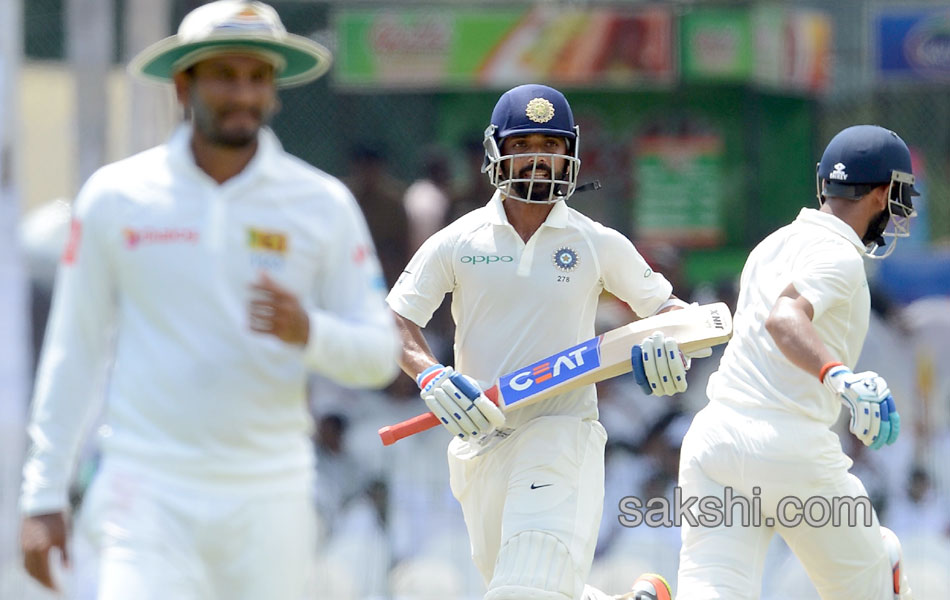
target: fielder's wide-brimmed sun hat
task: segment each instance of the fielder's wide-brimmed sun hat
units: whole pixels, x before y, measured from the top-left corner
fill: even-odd
[[[173,75],[213,55],[230,53],[251,54],[273,64],[277,68],[276,84],[281,87],[299,85],[316,79],[328,71],[333,57],[327,48],[307,38],[287,32],[276,11],[270,6],[261,2],[241,0],[219,0],[199,7],[188,13],[182,21],[177,34],[159,41],[146,48],[131,61],[128,68],[131,73],[150,80],[167,83],[172,81]]]

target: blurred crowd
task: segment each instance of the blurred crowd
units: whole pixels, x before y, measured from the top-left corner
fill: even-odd
[[[314,377],[309,395],[316,422],[313,439],[318,462],[314,501],[320,515],[320,556],[313,597],[339,600],[377,598],[480,598],[485,587],[470,560],[461,512],[449,489],[445,453],[449,435],[441,427],[383,448],[376,429],[425,411],[414,382],[402,375],[388,389],[377,391],[352,391]],[[839,422],[842,445],[854,462],[853,472],[864,482],[882,522],[902,538],[911,585],[924,598],[944,597],[950,578],[950,471],[943,458],[950,450],[950,297],[924,298],[901,306],[874,292],[871,325],[857,371],[874,369],[886,377],[901,413],[903,428],[898,444],[878,452],[867,451]],[[619,501],[626,496],[673,498],[681,440],[694,414],[706,403],[705,384],[722,354],[722,346],[709,358],[694,360],[687,392],[671,399],[645,396],[629,376],[599,383],[601,421],[608,431],[605,506],[591,584],[620,594],[641,571],[655,571],[675,580],[680,542],[678,528],[624,527],[619,520]],[[404,182],[393,175],[387,157],[377,146],[354,147],[345,179],[366,216],[389,287],[423,240],[459,216],[486,203],[494,191],[481,171],[482,144],[472,141],[456,165],[445,148],[427,148],[416,181]],[[22,227],[33,294],[35,349],[40,345],[56,261],[64,240],[69,208],[66,202],[54,202],[27,216]],[[682,251],[673,246],[637,246],[653,268],[670,279],[678,296],[700,303],[725,301],[734,307],[738,281],[724,280],[690,287],[684,276]],[[777,537],[767,559],[763,598],[817,598],[799,564]],[[430,346],[444,364],[452,364],[452,322],[446,301],[425,330]],[[635,318],[626,306],[605,294],[598,315],[597,332],[617,327]],[[96,469],[95,435],[91,439],[75,483],[74,503],[81,510],[82,492]],[[77,589],[94,589],[93,558],[79,551]],[[628,224],[606,223],[625,232]]]

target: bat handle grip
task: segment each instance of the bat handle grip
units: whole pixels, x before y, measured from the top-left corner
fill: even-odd
[[[396,424],[379,428],[378,433],[384,446],[389,446],[400,440],[415,434],[435,427],[441,423],[438,417],[431,412],[427,412],[416,416]],[[493,403],[498,404],[498,389],[496,385],[483,392]]]
[[[393,425],[385,426],[379,429],[378,432],[384,446],[389,446],[399,440],[434,427],[440,424],[439,418],[431,412],[428,412]]]

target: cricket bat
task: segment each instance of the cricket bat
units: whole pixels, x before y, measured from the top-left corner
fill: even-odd
[[[612,330],[500,377],[494,385],[483,391],[484,395],[506,412],[518,409],[577,388],[630,372],[632,368],[630,355],[632,347],[657,331],[676,340],[681,351],[687,354],[727,342],[732,334],[732,315],[727,305],[721,302],[671,311],[636,321]],[[380,428],[378,432],[384,445],[390,445],[401,439],[439,425],[441,420],[429,411],[400,423]]]

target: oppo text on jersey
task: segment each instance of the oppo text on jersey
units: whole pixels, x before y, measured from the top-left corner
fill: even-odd
[[[470,255],[466,256],[462,256],[459,261],[465,264],[490,264],[500,262],[510,263],[514,260],[512,256],[506,255]]]

